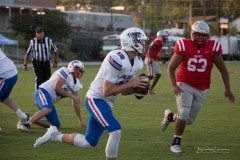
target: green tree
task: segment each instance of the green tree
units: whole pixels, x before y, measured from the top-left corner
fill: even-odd
[[[55,41],[59,41],[65,38],[68,38],[68,36],[71,32],[71,27],[68,23],[66,19],[64,14],[58,11],[54,11],[45,10],[41,11],[45,13],[44,15],[39,15],[35,13],[29,14],[15,14],[17,15],[11,17],[10,21],[11,25],[11,29],[17,34],[19,34],[23,36],[26,41],[27,39],[27,41],[32,38],[35,34],[35,29],[37,26],[41,26],[44,28],[44,32],[50,37],[54,39]]]

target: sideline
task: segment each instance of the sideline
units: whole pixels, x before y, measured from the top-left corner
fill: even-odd
[[[102,62],[98,61],[90,62],[89,61],[85,62],[83,60],[83,63],[86,67],[88,65],[93,66],[97,66],[101,65]],[[68,62],[62,62],[58,63],[58,66],[67,66],[70,61]],[[23,67],[23,64],[14,64],[18,67],[16,68],[20,68]],[[32,63],[28,63],[28,67],[32,67]]]

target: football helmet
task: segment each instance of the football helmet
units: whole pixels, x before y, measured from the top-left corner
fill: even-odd
[[[131,28],[126,29],[122,32],[120,36],[121,48],[125,50],[126,51],[133,51],[138,53],[141,54],[145,53],[147,48],[147,44],[148,38],[144,32],[144,31],[140,29],[135,27],[131,27]]]
[[[194,23],[191,27],[191,38],[195,46],[200,47],[201,47],[206,43],[210,36],[210,29],[207,23],[203,21],[198,21]]]
[[[165,30],[161,30],[159,31],[158,31],[156,35],[158,36],[156,37],[164,36],[168,36],[168,32]]]
[[[164,42],[166,42],[168,39],[168,35],[169,35],[167,31],[165,30],[161,30],[157,32],[156,36],[163,39],[161,40]]]
[[[74,72],[74,68],[77,67],[79,67],[83,72],[84,70],[84,65],[81,61],[77,60],[72,60],[74,61],[69,62],[67,69],[71,72]]]

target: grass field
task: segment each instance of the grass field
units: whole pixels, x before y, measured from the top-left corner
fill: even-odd
[[[169,148],[173,135],[173,124],[170,125],[166,132],[161,132],[160,126],[163,116],[163,112],[167,107],[176,112],[175,102],[167,76],[166,72],[167,64],[160,64],[163,74],[156,88],[156,95],[148,95],[141,100],[137,100],[134,96],[118,96],[113,111],[121,123],[122,127],[122,136],[120,144],[118,160],[215,160],[239,160],[240,152],[240,121],[239,117],[240,103],[240,62],[234,63],[227,63],[230,74],[232,90],[235,95],[236,101],[233,105],[224,98],[224,87],[219,72],[214,68],[212,75],[212,82],[211,89],[207,91],[207,100],[199,116],[194,124],[186,128],[182,143],[183,154],[174,154],[170,152]],[[42,136],[47,130],[36,125],[32,125],[30,133],[21,133],[16,130],[17,116],[10,109],[2,104],[0,104],[0,125],[3,129],[0,135],[0,160],[13,160],[17,159],[36,160],[105,160],[105,146],[108,136],[105,132],[96,148],[92,149],[83,149],[60,143],[54,143],[52,142],[45,144],[38,149],[33,149],[33,145],[37,137]],[[16,100],[23,110],[31,115],[38,110],[33,101],[34,81],[32,70],[25,72],[19,67],[19,79],[12,93],[12,97]],[[71,106],[70,99],[64,99],[59,102],[56,105],[62,124],[60,131],[64,133],[68,133],[77,132],[84,133],[85,129],[79,127],[77,119]],[[87,118],[87,113],[83,103],[84,97],[90,83],[93,79],[99,66],[86,66],[86,71],[82,80],[84,84],[84,88],[79,94],[81,100],[83,116],[86,122]]]

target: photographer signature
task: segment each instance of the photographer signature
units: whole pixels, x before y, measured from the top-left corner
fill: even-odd
[[[197,149],[196,152],[197,153],[229,153],[230,151],[230,149],[221,148],[217,148],[216,146],[211,147],[207,146],[201,146],[203,147],[197,146],[195,147],[193,147]]]

